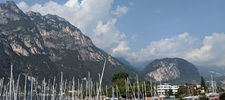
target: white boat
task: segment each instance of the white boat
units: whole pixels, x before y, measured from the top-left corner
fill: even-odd
[[[188,97],[184,97],[183,99],[188,100],[198,100],[200,98],[197,96],[186,96]]]

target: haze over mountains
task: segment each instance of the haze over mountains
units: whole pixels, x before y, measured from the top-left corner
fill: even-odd
[[[60,76],[61,72],[63,72],[66,78],[70,79],[74,76],[76,78],[82,78],[86,77],[88,72],[90,72],[96,81],[98,78],[98,73],[101,73],[104,61],[105,59],[107,62],[104,79],[105,82],[111,82],[111,77],[114,73],[122,71],[129,73],[130,76],[134,76],[134,75],[139,73],[145,80],[162,81],[169,81],[185,83],[184,79],[191,79],[188,81],[196,80],[196,81],[200,78],[200,74],[198,70],[194,65],[187,61],[183,59],[179,58],[173,58],[157,59],[152,61],[146,62],[143,65],[144,70],[138,71],[131,67],[128,61],[122,58],[117,59],[108,54],[104,51],[100,49],[93,44],[91,39],[83,34],[81,30],[71,24],[63,18],[56,15],[46,14],[48,15],[41,15],[40,13],[31,11],[25,13],[18,8],[15,3],[11,1],[9,1],[0,4],[0,64],[0,77],[8,77],[9,75],[10,64],[13,64],[15,74],[28,74],[37,77],[42,78],[44,77],[51,78],[54,76]]]

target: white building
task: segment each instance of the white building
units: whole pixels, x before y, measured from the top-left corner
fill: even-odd
[[[164,83],[164,85],[157,85],[157,91],[158,95],[165,95],[167,90],[168,93],[169,89],[172,89],[173,94],[176,94],[178,91],[179,86],[177,85],[169,85],[168,83]]]

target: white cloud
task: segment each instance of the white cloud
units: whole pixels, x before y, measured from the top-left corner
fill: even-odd
[[[199,48],[193,50],[189,52],[186,56],[186,58],[195,63],[205,66],[225,66],[225,34],[223,33],[214,33],[210,36],[206,36],[204,39],[203,44],[204,45]]]
[[[112,19],[112,20],[107,21],[105,24],[100,21],[100,23],[99,21],[96,27],[93,31],[95,34],[94,33],[94,38],[92,39],[95,44],[103,49],[103,50],[110,51],[109,53],[116,52],[112,50],[116,48],[122,43],[120,42],[124,42],[123,39],[127,36],[123,33],[122,33],[116,29],[115,25],[116,21],[116,19]],[[119,52],[118,49],[117,51]]]
[[[128,42],[127,41],[124,41],[120,42],[118,46],[112,50],[112,54],[115,55],[120,56],[125,55],[122,53],[129,51],[130,49],[128,46]]]
[[[117,21],[117,18],[127,13],[128,11],[128,7],[124,6],[117,6],[116,10],[114,11],[112,10],[116,9],[112,7],[114,0],[81,0],[83,1],[75,0],[69,0],[64,4],[59,4],[53,1],[46,2],[45,4],[35,4],[29,7],[25,2],[21,2],[17,5],[24,11],[32,11],[39,12],[43,15],[50,14],[54,14],[64,18],[77,27],[85,34],[90,37],[93,41],[95,45],[101,48],[107,52],[110,53],[114,52],[115,54],[115,49],[119,49],[117,50],[116,51],[121,50],[118,47],[125,42],[128,43],[125,40],[126,35],[118,30],[115,25]],[[114,12],[113,14],[110,12]],[[113,15],[115,14],[116,16]]]
[[[22,7],[20,8],[24,11],[28,11],[29,10],[39,12],[43,15],[50,14],[54,14],[60,16],[64,18],[74,25],[81,29],[83,33],[89,36],[90,36],[93,34],[92,29],[96,26],[99,21],[105,22],[112,18],[109,16],[113,16],[109,13],[111,10],[111,5],[113,2],[113,0],[82,0],[80,4],[78,1],[79,0],[69,0],[64,4],[59,4],[55,2],[51,1],[47,2],[44,4],[43,5],[39,4],[35,4],[29,7],[29,9],[23,9]]]
[[[130,61],[134,62],[138,62],[150,60],[158,58],[171,57],[180,57],[185,54],[190,50],[194,47],[193,46],[197,39],[189,35],[190,34],[186,32],[181,34],[180,34],[176,36],[170,38],[166,38],[158,41],[152,41],[146,48],[142,48],[139,52],[132,53],[132,57],[131,57]]]
[[[211,36],[206,36],[203,41],[203,45],[197,48],[197,44],[202,41],[200,41],[199,42],[197,38],[191,36],[189,33],[186,32],[170,38],[166,38],[158,41],[152,41],[146,48],[142,48],[139,52],[134,52],[126,53],[129,61],[134,63],[135,62],[140,62],[152,60],[159,58],[172,57],[176,57],[183,58],[199,66],[207,66],[205,67],[212,66],[219,66],[224,67],[225,65],[225,34],[223,33],[214,33],[213,32]]]
[[[82,4],[78,3],[80,2],[77,0],[68,0],[64,5],[71,8],[77,7],[75,8],[80,8],[80,5],[84,4],[83,3],[85,3],[85,1],[83,1]]]
[[[29,6],[24,2],[23,1],[17,4],[17,6],[25,12],[27,12],[29,10]]]
[[[114,11],[111,13],[119,17],[127,13],[129,10],[126,6],[117,6],[117,7],[116,11]]]

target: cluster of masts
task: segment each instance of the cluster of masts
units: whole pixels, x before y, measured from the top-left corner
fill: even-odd
[[[24,82],[19,81],[21,80],[20,76],[19,74],[17,80],[16,81],[13,77],[13,67],[11,64],[11,68],[10,77],[8,83],[4,82],[4,78],[0,79],[0,99],[3,100],[101,100],[105,100],[110,99],[109,96],[114,99],[118,99],[120,98],[122,99],[118,86],[112,87],[111,86],[112,91],[108,91],[108,88],[106,84],[105,89],[104,91],[101,85],[103,76],[105,64],[104,65],[102,75],[99,75],[99,82],[94,83],[91,77],[90,76],[90,72],[88,72],[88,78],[78,79],[75,83],[75,81],[74,77],[71,81],[64,80],[63,77],[63,73],[61,73],[61,79],[58,85],[55,78],[54,77],[53,82],[44,78],[41,82],[36,80],[37,79],[31,76],[25,75],[24,76]],[[128,78],[125,80],[126,92],[126,97],[123,99],[130,99],[139,100],[142,98],[146,98],[147,96],[146,91],[146,86],[145,82],[140,86],[139,87],[138,75],[135,84],[131,84],[131,83]],[[156,92],[150,92],[152,96],[156,95]],[[156,90],[154,89],[156,88],[151,86],[151,90]],[[136,89],[132,87],[136,87],[138,89]],[[110,92],[111,94],[108,93]]]
[[[49,78],[48,82],[47,80],[46,82],[45,78],[40,82],[33,77],[32,76],[24,75],[24,82],[22,86],[20,84],[23,82],[20,82],[20,75],[18,75],[18,77],[16,81],[15,80],[13,77],[13,67],[11,63],[11,67],[10,76],[8,82],[4,82],[4,77],[0,79],[0,99],[3,100],[74,100],[83,99],[83,82],[85,79],[86,83],[86,95],[85,97],[89,100],[93,99],[92,96],[93,83],[91,78],[90,76],[90,72],[88,72],[88,79],[85,78],[80,82],[79,78],[76,84],[75,81],[74,77],[72,80],[72,81],[63,80],[63,74],[61,71],[61,80],[59,84],[56,83],[56,81],[55,76],[52,83]],[[97,100],[98,100],[99,96],[99,91],[102,81],[103,76],[104,75],[100,76],[100,81],[98,85],[99,88],[96,88],[96,94],[97,92],[96,99]],[[103,72],[104,72],[105,67],[105,63],[104,65]]]

